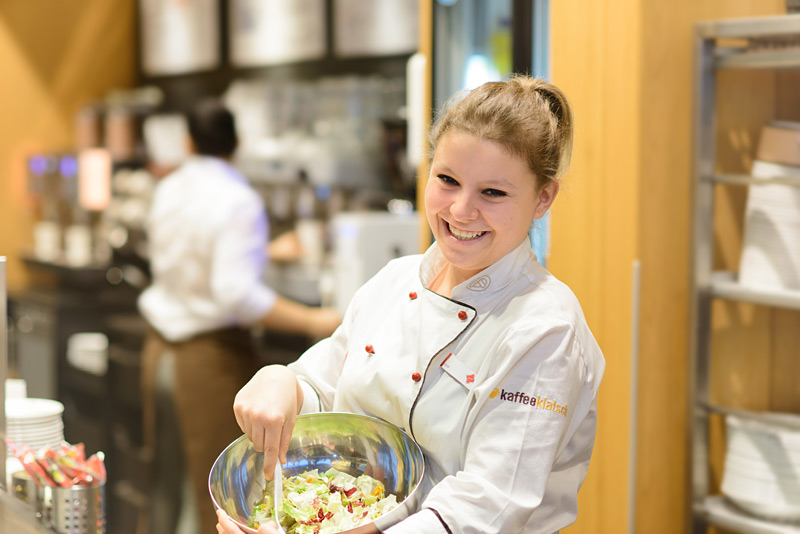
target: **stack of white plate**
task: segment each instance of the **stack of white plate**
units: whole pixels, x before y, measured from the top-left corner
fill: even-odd
[[[723,494],[741,509],[757,517],[777,522],[800,522],[800,418],[783,414],[773,414],[775,419],[784,418],[787,425],[727,415],[727,448],[721,489]]]
[[[746,209],[743,248],[740,260],[739,283],[754,288],[768,289],[800,290],[800,187],[779,184],[753,185],[749,188]],[[786,165],[756,160],[750,173],[755,177],[779,177],[796,178],[800,184],[800,166]]]
[[[38,450],[43,447],[56,447],[64,441],[64,428],[62,415],[64,410],[63,404],[54,400],[35,398],[11,398],[5,400],[6,426],[6,436],[13,443],[19,446],[23,445]]]

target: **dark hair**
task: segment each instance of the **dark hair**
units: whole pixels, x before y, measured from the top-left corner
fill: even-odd
[[[234,115],[216,99],[204,99],[197,103],[188,115],[188,122],[189,132],[198,154],[221,157],[230,157],[234,152],[238,143],[238,138],[236,132]]]
[[[543,186],[561,176],[569,162],[572,144],[573,122],[571,107],[562,91],[555,86],[542,80],[522,75],[516,75],[507,81],[488,82],[469,92],[457,94],[449,100],[439,114],[430,134],[431,151],[435,151],[439,139],[447,132],[454,130],[474,135],[481,139],[494,141],[502,145],[512,154],[523,159],[538,180],[538,186]]]

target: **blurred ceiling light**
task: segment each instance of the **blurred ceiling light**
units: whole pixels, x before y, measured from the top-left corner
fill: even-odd
[[[499,79],[499,75],[493,67],[485,55],[481,54],[473,54],[467,59],[466,66],[464,70],[464,88],[470,90],[475,88],[488,81]]]

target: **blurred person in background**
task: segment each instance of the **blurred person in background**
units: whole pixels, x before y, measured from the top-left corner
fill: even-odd
[[[218,454],[242,433],[229,413],[237,392],[252,376],[258,362],[251,326],[318,339],[330,335],[342,319],[334,309],[307,306],[281,297],[261,281],[267,258],[268,223],[262,199],[230,162],[238,143],[233,114],[216,100],[203,100],[189,112],[190,158],[158,184],[146,225],[153,283],[139,296],[138,307],[150,326],[143,352],[144,437],[146,446],[155,453],[155,491],[152,497],[153,511],[148,532],[174,534],[179,523],[179,513],[189,518],[190,532],[214,533],[216,520],[207,488],[208,474]]]

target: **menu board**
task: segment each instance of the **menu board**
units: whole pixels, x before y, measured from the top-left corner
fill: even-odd
[[[141,47],[142,69],[146,75],[173,75],[217,68],[220,61],[219,0],[139,0],[141,27]]]
[[[419,34],[418,11],[418,0],[333,0],[333,24],[334,56],[345,57],[410,54],[417,51]]]
[[[324,58],[326,51],[325,7],[324,0],[229,0],[230,37],[230,62],[237,67],[251,67],[272,65]]]

